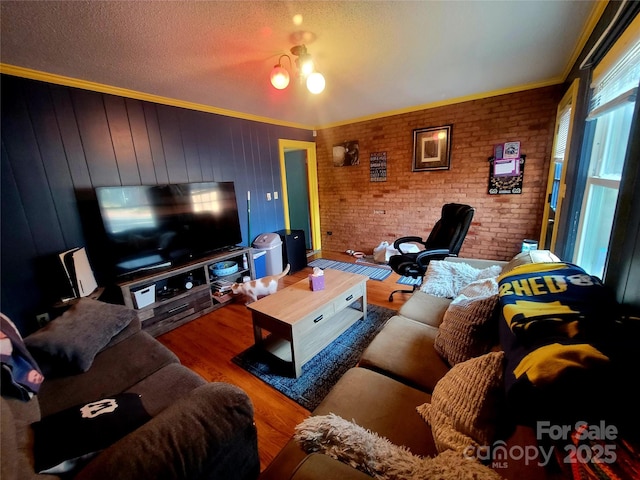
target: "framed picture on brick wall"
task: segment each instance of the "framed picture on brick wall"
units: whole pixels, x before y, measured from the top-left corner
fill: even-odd
[[[387,182],[387,151],[383,152],[376,152],[370,153],[370,182]]]
[[[446,126],[417,129],[413,131],[414,146],[412,171],[448,170],[450,167],[450,157],[452,125],[446,125]]]
[[[523,186],[523,179],[526,155],[520,155],[519,159],[498,159],[494,157],[489,157],[489,178],[488,193],[491,195],[504,194],[521,194]]]
[[[343,143],[333,146],[333,165],[337,167],[348,166],[354,166],[359,165],[359,145],[358,141],[347,141]]]

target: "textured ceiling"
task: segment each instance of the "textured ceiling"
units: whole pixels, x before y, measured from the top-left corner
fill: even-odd
[[[594,1],[544,0],[482,1],[297,1],[1,1],[1,63],[202,105],[284,123],[312,127],[320,127],[457,99],[561,82],[581,43],[583,33],[596,9]],[[270,71],[281,55],[297,43],[304,43],[328,82],[324,92],[314,96],[294,80],[286,90],[276,91],[269,83]],[[293,23],[295,14],[302,16],[302,24]]]

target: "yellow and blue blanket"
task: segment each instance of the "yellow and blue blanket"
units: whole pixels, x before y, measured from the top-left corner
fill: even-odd
[[[557,393],[560,384],[567,389],[584,387],[588,378],[590,383],[599,381],[593,376],[606,371],[611,361],[612,337],[617,319],[616,302],[611,291],[605,287],[598,278],[587,274],[581,267],[565,262],[524,264],[499,277],[499,303],[501,316],[500,337],[507,361],[505,380],[508,396],[521,405],[539,401],[547,390]]]

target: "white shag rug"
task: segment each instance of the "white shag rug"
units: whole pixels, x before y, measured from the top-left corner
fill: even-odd
[[[426,458],[414,455],[406,447],[393,444],[388,439],[334,414],[320,416],[312,416],[300,423],[295,429],[294,438],[306,453],[322,453],[351,466],[377,479],[384,480],[409,480],[424,479],[453,480],[499,480],[503,478],[493,470],[474,459],[465,458],[462,453],[447,450],[432,458]]]

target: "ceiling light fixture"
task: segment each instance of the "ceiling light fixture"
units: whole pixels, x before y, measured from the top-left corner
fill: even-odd
[[[275,88],[280,90],[285,88],[289,85],[290,77],[289,72],[282,66],[281,62],[283,57],[288,58],[291,66],[291,61],[288,55],[281,55],[279,59],[278,64],[274,66],[270,76],[271,83]]]
[[[324,90],[325,86],[325,80],[323,75],[318,72],[314,72],[307,77],[306,85],[309,91],[314,94],[319,94]]]
[[[295,45],[290,51],[292,55],[298,57],[295,61],[298,70],[298,74],[301,82],[305,82],[308,89],[311,93],[316,94],[320,93],[324,90],[326,82],[323,75],[315,70],[315,66],[310,54],[308,53],[305,45]],[[277,66],[276,64],[272,70],[270,77],[272,86],[277,89],[285,89],[289,84],[290,78],[290,74],[282,65],[282,57],[288,57],[291,69],[292,67],[291,59],[286,53],[280,56]]]

